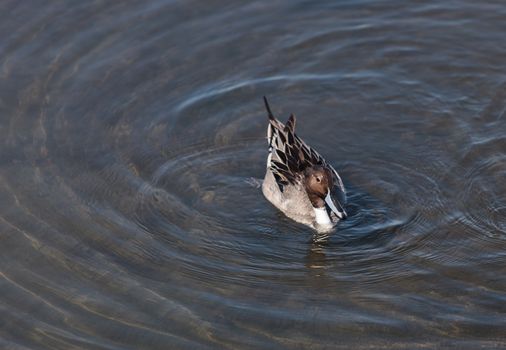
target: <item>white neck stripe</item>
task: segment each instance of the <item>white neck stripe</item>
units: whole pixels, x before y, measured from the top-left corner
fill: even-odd
[[[314,210],[315,215],[317,224],[322,225],[331,225],[332,223],[327,212],[326,208],[325,207],[323,208],[313,208]]]

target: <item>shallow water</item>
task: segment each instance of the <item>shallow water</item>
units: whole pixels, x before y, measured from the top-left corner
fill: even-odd
[[[0,9],[0,347],[11,349],[97,349],[420,348],[506,348],[506,21],[506,5],[501,1],[281,1],[240,3],[219,1],[69,2],[2,1]],[[268,95],[274,111],[284,120],[293,111],[298,117],[298,134],[328,159],[340,173],[348,189],[348,217],[326,241],[315,243],[311,229],[288,220],[267,202],[251,179],[263,178],[266,155],[266,117],[261,98]]]

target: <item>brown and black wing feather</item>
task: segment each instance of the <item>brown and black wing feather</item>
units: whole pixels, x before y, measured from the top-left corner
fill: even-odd
[[[274,117],[266,98],[264,96],[264,100],[269,119],[269,123],[267,135],[268,139],[270,158],[268,166],[272,172],[281,191],[283,191],[285,186],[299,182],[302,177],[302,172],[307,168],[316,165],[326,166],[326,162],[322,157],[295,134],[296,118],[292,113],[285,125]]]

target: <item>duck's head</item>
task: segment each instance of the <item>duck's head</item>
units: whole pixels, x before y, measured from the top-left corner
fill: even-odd
[[[333,212],[338,219],[345,219],[347,215],[342,205],[332,193],[334,186],[334,182],[332,170],[326,166],[316,165],[307,168],[304,172],[304,185],[309,199],[315,210],[317,221],[322,224],[329,224],[332,222],[326,222],[327,220],[332,221],[338,221],[331,218]]]

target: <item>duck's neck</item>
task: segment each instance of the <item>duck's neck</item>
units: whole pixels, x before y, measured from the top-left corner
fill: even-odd
[[[332,225],[332,222],[329,216],[325,207],[321,207],[323,208],[313,208],[314,210],[316,221],[317,224],[320,225],[326,225],[324,226]]]

